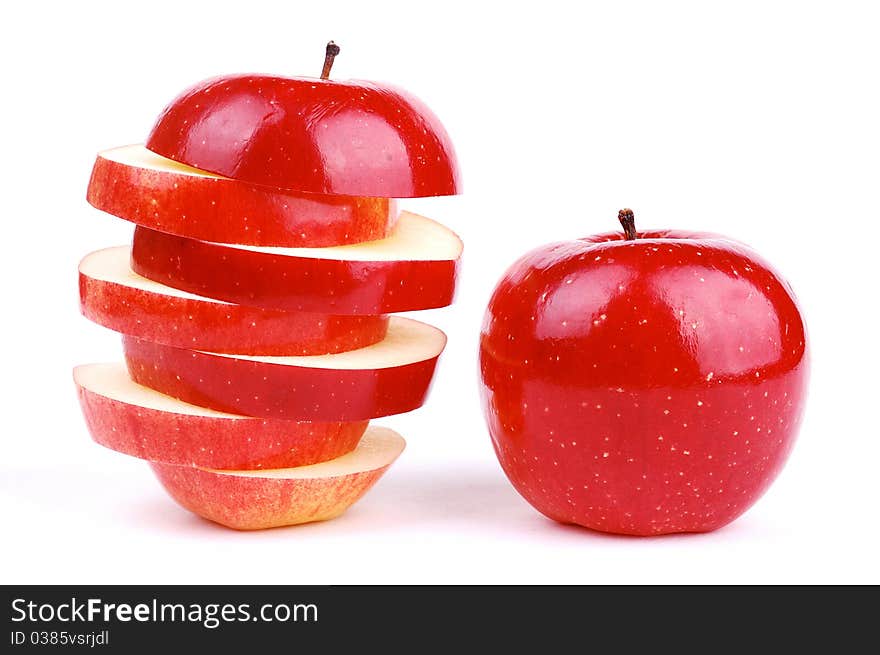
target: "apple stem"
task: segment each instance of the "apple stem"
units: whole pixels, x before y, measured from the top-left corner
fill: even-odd
[[[326,44],[325,58],[321,75],[321,79],[325,80],[329,78],[330,72],[335,58],[340,52],[340,47],[331,40]]]
[[[618,214],[618,218],[623,228],[626,240],[634,240],[638,238],[635,226],[633,210],[627,208],[625,209],[621,209]]]

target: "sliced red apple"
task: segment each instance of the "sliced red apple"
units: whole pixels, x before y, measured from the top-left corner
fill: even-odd
[[[204,518],[234,529],[245,530],[263,529],[331,519],[338,516],[359,499],[378,480],[404,449],[405,443],[401,436],[386,428],[370,427],[355,450],[334,460],[302,467],[257,471],[216,470],[152,463],[151,467],[166,490],[182,507]]]
[[[272,189],[231,179],[184,165],[156,154],[137,144],[104,151],[97,155],[87,193],[87,201],[100,210],[148,228],[196,239],[206,239],[216,242],[269,246],[316,247],[356,243],[384,238],[396,220],[398,209],[395,199],[311,194]]]
[[[169,464],[218,468],[255,469],[301,466],[329,460],[348,453],[357,445],[367,426],[367,421],[318,423],[273,419],[261,419],[219,412],[185,403],[135,383],[122,364],[91,364],[75,367],[74,376],[82,409],[89,431],[96,442],[113,450],[140,458]]]
[[[79,267],[80,302],[82,313],[92,321],[115,331],[173,346],[217,352],[232,352],[251,355],[316,355],[356,349],[381,341],[387,332],[388,316],[345,316],[273,310],[227,303],[187,293],[142,277],[132,271],[129,264],[130,251],[129,247],[114,247],[94,252],[84,258]]]
[[[385,239],[356,245],[322,248],[270,248],[226,245],[183,238],[140,227],[135,230],[131,268],[141,275],[179,289],[230,302],[291,311],[331,312],[338,314],[381,314],[441,307],[452,302],[462,244],[453,232],[435,221],[403,211],[393,232]]]
[[[411,411],[424,403],[438,358],[446,343],[446,336],[437,328],[409,319],[392,316],[385,340],[368,347],[336,354],[304,357],[265,357],[217,354],[177,348],[127,336],[123,340],[126,361],[132,378],[138,383],[184,401],[216,410],[260,417],[320,421],[357,421]]]

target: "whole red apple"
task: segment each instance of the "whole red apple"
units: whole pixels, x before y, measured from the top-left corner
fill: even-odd
[[[733,521],[760,497],[780,471],[794,443],[803,410],[808,376],[808,357],[804,322],[791,288],[771,266],[744,244],[716,235],[667,230],[636,232],[631,210],[620,211],[624,231],[543,246],[523,256],[504,274],[491,299],[481,332],[480,357],[483,404],[496,454],[511,483],[530,504],[552,519],[608,532],[637,535],[711,531]]]

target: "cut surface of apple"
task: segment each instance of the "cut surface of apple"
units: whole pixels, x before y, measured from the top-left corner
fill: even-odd
[[[84,364],[74,369],[74,378],[86,423],[93,439],[98,443],[113,450],[143,459],[177,465],[218,468],[256,469],[301,466],[333,459],[350,452],[357,444],[367,427],[367,422],[301,422],[279,419],[261,419],[219,412],[185,403],[140,385],[131,380],[123,364]]]
[[[151,152],[141,145],[130,145],[99,152],[95,161],[87,192],[87,201],[98,209],[145,227],[181,236],[218,242],[269,246],[316,247],[356,243],[380,239],[387,235],[397,218],[398,208],[396,199],[299,193],[269,188],[234,180],[184,165]]]
[[[387,428],[370,427],[357,447],[351,452],[336,459],[303,467],[258,471],[217,470],[152,463],[151,467],[166,490],[182,507],[204,518],[235,529],[250,530],[270,528],[330,519],[338,516],[360,498],[378,480],[404,449],[405,443],[401,436]]]
[[[462,245],[455,233],[435,221],[403,211],[392,233],[384,239],[355,245],[320,248],[274,248],[239,245],[233,246],[184,238],[141,227],[135,229],[131,266],[138,274],[176,288],[225,301],[282,310],[371,315],[442,307],[452,303]]]
[[[315,421],[358,421],[411,411],[424,403],[438,358],[446,343],[446,336],[439,329],[410,319],[391,317],[385,340],[367,347],[336,354],[302,357],[280,357],[229,355],[177,348],[127,336],[123,340],[126,361],[131,377],[138,383],[189,403],[222,411],[260,417]]]
[[[196,295],[160,284],[134,273],[129,266],[130,249],[124,246],[104,249],[87,255],[79,265],[80,308],[87,318],[114,331],[173,346],[216,352],[231,352],[249,355],[319,355],[361,348],[381,341],[387,333],[388,316],[334,315],[276,310],[227,303]]]

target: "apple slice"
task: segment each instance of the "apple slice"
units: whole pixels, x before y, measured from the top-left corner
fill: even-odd
[[[409,319],[391,317],[387,337],[379,343],[360,349],[336,354],[305,357],[265,357],[219,354],[176,348],[127,336],[123,340],[126,361],[132,378],[138,383],[187,402],[217,410],[259,417],[319,421],[357,421],[411,411],[424,403],[438,358],[446,343],[446,337],[440,329]]]
[[[151,463],[151,467],[166,490],[182,507],[202,517],[228,527],[241,530],[255,530],[331,519],[338,516],[359,499],[384,473],[405,448],[405,442],[401,436],[386,428],[370,427],[355,450],[334,460],[302,467],[257,471],[218,470]]]
[[[236,179],[268,186],[312,192],[398,198],[446,195],[460,193],[460,175],[452,142],[437,117],[418,99],[401,89],[373,82],[259,75],[229,75],[208,79],[183,92],[163,110],[147,139],[147,148],[166,157]]]
[[[323,248],[270,248],[226,245],[183,238],[140,227],[135,230],[131,267],[140,275],[186,291],[230,302],[291,311],[331,312],[337,314],[380,314],[440,307],[450,304],[453,296],[462,244],[457,235],[437,222],[403,211],[394,230],[386,239],[361,244]]]
[[[311,194],[272,189],[234,180],[184,165],[156,154],[139,144],[104,151],[97,155],[87,192],[87,201],[98,209],[148,228],[196,239],[207,239],[217,242],[268,246],[315,247],[355,243],[384,238],[396,220],[398,211],[396,200],[381,198]]]
[[[232,352],[251,355],[318,355],[360,348],[381,341],[387,332],[388,316],[344,316],[272,310],[226,303],[190,294],[139,276],[129,266],[130,248],[116,247],[94,252],[84,258],[79,267],[80,302],[82,313],[92,321],[115,331],[173,346],[219,352]]]
[[[319,423],[300,422],[278,419],[260,419],[219,412],[185,403],[137,384],[131,380],[123,364],[91,364],[75,367],[74,376],[83,413],[92,438],[101,445],[128,455],[169,464],[218,468],[253,469],[301,466],[329,460],[350,452],[357,444],[367,427],[367,421]]]

